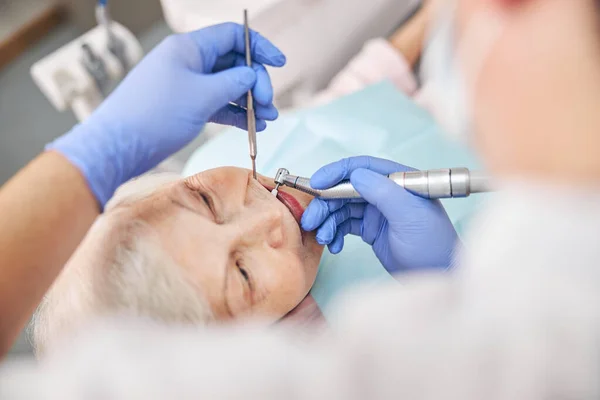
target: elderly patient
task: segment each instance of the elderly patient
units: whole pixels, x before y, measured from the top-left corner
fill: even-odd
[[[315,280],[322,249],[316,242],[314,234],[302,231],[299,226],[300,217],[312,197],[289,188],[282,189],[277,198],[270,193],[272,180],[261,176],[257,182],[248,170],[226,167],[206,171],[185,179],[170,175],[149,175],[125,184],[111,200],[44,299],[34,317],[33,337],[38,352],[93,318],[114,315],[146,316],[163,322],[201,324],[251,317],[270,322],[278,320],[299,304],[307,294]]]

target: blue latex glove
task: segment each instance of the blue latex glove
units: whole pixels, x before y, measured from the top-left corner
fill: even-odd
[[[345,235],[350,234],[359,236],[372,247],[379,260],[390,273],[427,268],[446,268],[451,265],[454,249],[458,242],[458,236],[440,201],[427,200],[413,195],[384,176],[394,172],[409,171],[413,169],[390,161],[371,157],[362,156],[342,160],[323,167],[311,177],[311,186],[320,189],[326,189],[348,178],[364,200],[328,200],[314,199],[306,210],[302,218],[302,228],[308,231],[317,230],[317,241],[321,244],[327,244],[333,255],[338,253],[343,249]]]
[[[246,67],[244,55],[244,28],[238,24],[226,23],[190,33],[170,36],[161,43],[134,68],[121,84],[85,122],[76,126],[68,133],[46,147],[63,154],[82,171],[102,208],[120,184],[152,168],[195,138],[208,121],[247,129],[246,112],[227,103],[233,102],[246,106],[246,91],[253,89],[258,130],[265,130],[267,120],[275,120],[279,113],[272,103],[273,91],[269,76],[264,65],[280,67],[285,64],[285,56],[270,42],[255,32],[251,32],[253,68]]]

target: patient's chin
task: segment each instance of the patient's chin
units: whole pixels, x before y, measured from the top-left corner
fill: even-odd
[[[293,328],[297,327],[322,328],[326,326],[326,321],[322,312],[313,297],[309,294],[292,310],[283,317],[280,321],[281,324],[285,326],[290,326]]]

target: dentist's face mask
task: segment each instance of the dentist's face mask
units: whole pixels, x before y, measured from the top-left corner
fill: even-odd
[[[442,9],[437,22],[432,30],[429,42],[424,53],[422,67],[422,75],[429,95],[431,99],[434,115],[444,129],[453,139],[465,142],[469,141],[472,134],[475,98],[475,90],[485,63],[494,44],[501,33],[502,29],[499,18],[492,12],[488,10],[479,11],[470,16],[459,39],[456,25],[457,1],[448,1]]]

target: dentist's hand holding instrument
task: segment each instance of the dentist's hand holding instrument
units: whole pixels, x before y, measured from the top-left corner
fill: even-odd
[[[285,56],[270,42],[252,30],[249,37],[253,45],[251,53],[252,67],[247,67],[245,58],[244,27],[233,23],[225,23],[193,32],[168,37],[137,65],[119,86],[89,118],[47,147],[62,154],[82,171],[101,208],[120,184],[149,170],[194,139],[208,121],[247,129],[246,111],[230,103],[245,106],[247,93],[251,89],[255,103],[256,130],[261,131],[266,128],[266,122],[277,118],[278,112],[273,103],[273,90],[265,65],[280,67],[285,64]]]
[[[317,229],[317,241],[328,246],[330,251],[335,254],[342,250],[344,243],[344,236],[348,234],[359,236],[372,247],[376,255],[387,270],[392,273],[427,268],[448,268],[452,263],[453,253],[458,241],[458,236],[444,209],[438,200],[430,200],[415,196],[385,176],[395,172],[412,171],[409,167],[387,160],[364,156],[345,159],[325,166],[316,172],[311,179],[311,186],[317,189],[326,189],[335,185],[341,181],[348,179],[366,202],[353,200],[329,200],[317,199],[313,200],[303,215],[302,222],[303,229],[310,231]]]

